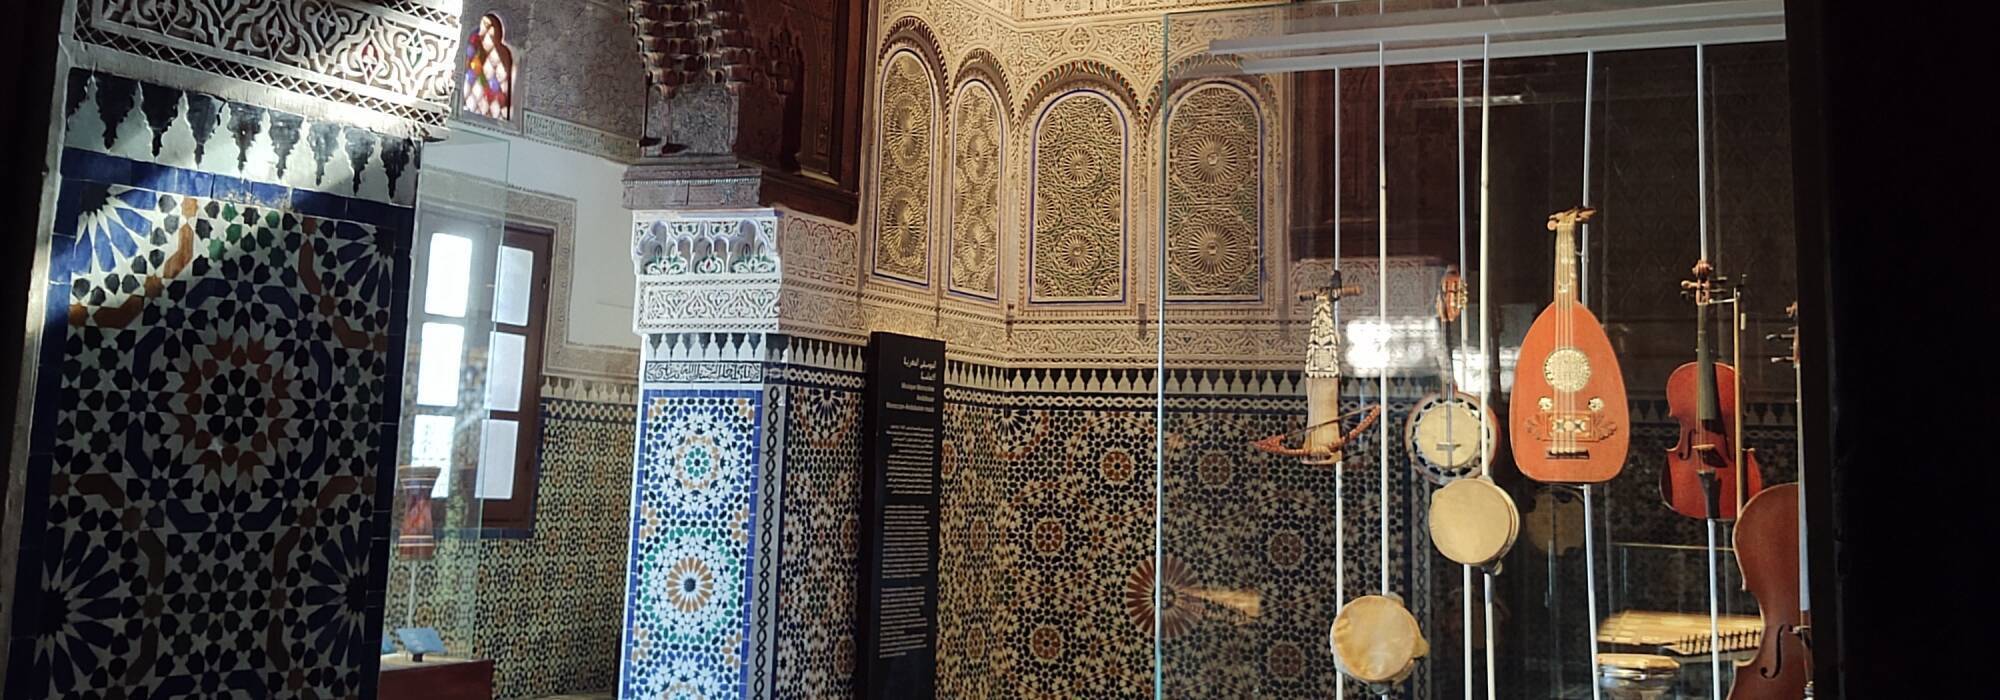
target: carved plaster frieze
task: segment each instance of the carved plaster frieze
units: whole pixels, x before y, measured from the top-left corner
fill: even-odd
[[[222,96],[320,118],[333,118],[399,135],[434,135],[449,116],[457,53],[459,3],[442,0],[313,0],[249,3],[222,0],[76,0],[71,36],[84,57],[76,62],[171,86],[213,92]]]
[[[642,335],[694,331],[752,330],[775,331],[777,326],[780,273],[777,239],[778,214],[773,210],[700,212],[644,211],[633,214],[632,257],[636,278],[634,330]]]

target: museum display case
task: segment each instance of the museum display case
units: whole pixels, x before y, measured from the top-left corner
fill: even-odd
[[[453,666],[472,656],[483,504],[497,490],[511,487],[513,436],[493,418],[496,403],[520,387],[488,379],[505,375],[522,360],[519,348],[509,348],[496,328],[510,309],[509,292],[520,286],[505,254],[505,185],[492,177],[507,173],[509,143],[460,128],[445,141],[426,145],[424,174],[417,191],[417,231],[412,244],[411,293],[405,307],[408,349],[402,391],[402,421],[395,470],[389,550],[389,575],[382,645],[385,694],[408,683],[390,683],[388,675]]]
[[[1436,1],[1310,3],[1175,13],[1165,19],[1154,224],[1161,310],[1156,565],[1135,614],[1153,616],[1157,697],[1744,697],[1755,686],[1788,698],[1808,692],[1798,499],[1799,465],[1791,308],[1798,292],[1783,3],[1550,0],[1471,7]]]

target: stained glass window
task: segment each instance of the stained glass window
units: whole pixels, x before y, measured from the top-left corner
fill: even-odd
[[[515,67],[512,49],[505,41],[505,26],[497,14],[489,13],[481,16],[477,28],[466,40],[463,85],[463,111],[505,121],[511,117],[512,84]]]

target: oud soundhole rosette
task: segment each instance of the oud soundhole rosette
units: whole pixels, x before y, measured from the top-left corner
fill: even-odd
[[[1545,359],[1543,364],[1544,378],[1551,387],[1560,392],[1574,392],[1582,390],[1588,383],[1592,373],[1591,365],[1589,359],[1583,352],[1571,347],[1561,347],[1551,352]]]

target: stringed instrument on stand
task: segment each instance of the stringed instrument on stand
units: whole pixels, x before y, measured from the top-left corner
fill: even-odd
[[[1667,453],[1667,468],[1661,472],[1660,488],[1663,501],[1679,514],[1695,519],[1734,520],[1747,495],[1762,490],[1762,479],[1753,450],[1741,448],[1739,413],[1740,385],[1735,367],[1714,360],[1710,339],[1711,307],[1721,304],[1732,304],[1732,328],[1737,328],[1734,297],[1724,298],[1715,290],[1721,282],[1706,259],[1695,264],[1692,279],[1681,282],[1683,293],[1694,301],[1697,311],[1696,359],[1675,369],[1665,385],[1670,414],[1679,425],[1680,442]]]
[[[1492,452],[1482,452],[1482,445],[1498,445],[1499,430],[1491,415],[1476,398],[1458,389],[1452,328],[1467,302],[1468,291],[1455,266],[1449,266],[1441,282],[1437,308],[1442,327],[1444,353],[1446,360],[1444,390],[1425,395],[1411,411],[1404,430],[1407,449],[1412,457],[1412,465],[1421,476],[1435,484],[1444,485],[1458,479],[1483,473],[1490,463]]]
[[[1334,304],[1344,297],[1360,294],[1360,287],[1342,284],[1341,272],[1336,268],[1330,274],[1328,284],[1300,298],[1313,302],[1305,365],[1307,414],[1307,426],[1301,430],[1267,437],[1252,443],[1252,447],[1270,454],[1298,458],[1303,464],[1332,465],[1341,462],[1343,448],[1379,419],[1382,410],[1379,404],[1361,410],[1362,419],[1350,430],[1343,430],[1344,422],[1353,415],[1340,413],[1341,376],[1340,372],[1341,334],[1333,312]]]
[[[1550,215],[1547,226],[1556,235],[1553,301],[1537,317],[1522,342],[1510,400],[1509,437],[1516,464],[1525,476],[1544,483],[1588,484],[1608,481],[1620,473],[1629,449],[1629,410],[1622,373],[1610,342],[1594,314],[1578,300],[1577,228],[1596,214],[1594,209],[1579,207]]]
[[[1444,485],[1432,494],[1426,521],[1434,546],[1451,561],[1497,573],[1500,562],[1516,542],[1522,520],[1511,495],[1493,483],[1487,474],[1492,452],[1481,445],[1497,445],[1498,430],[1478,400],[1457,390],[1455,366],[1451,352],[1451,327],[1466,303],[1466,289],[1454,266],[1443,277],[1438,304],[1439,317],[1443,324],[1447,362],[1444,393],[1427,396],[1412,413],[1405,431],[1413,465],[1425,478]]]
[[[1808,696],[1811,678],[1809,600],[1803,595],[1805,579],[1801,574],[1805,557],[1805,533],[1803,527],[1803,467],[1800,463],[1800,483],[1777,485],[1758,493],[1743,508],[1734,526],[1736,554],[1746,587],[1758,602],[1763,632],[1756,657],[1738,666],[1728,696],[1731,700],[1795,700]],[[1791,356],[1772,359],[1793,364],[1796,377],[1798,370],[1797,327],[1782,336],[1792,340]],[[1787,312],[1796,317],[1796,303]],[[1803,397],[1795,397],[1801,406]]]

